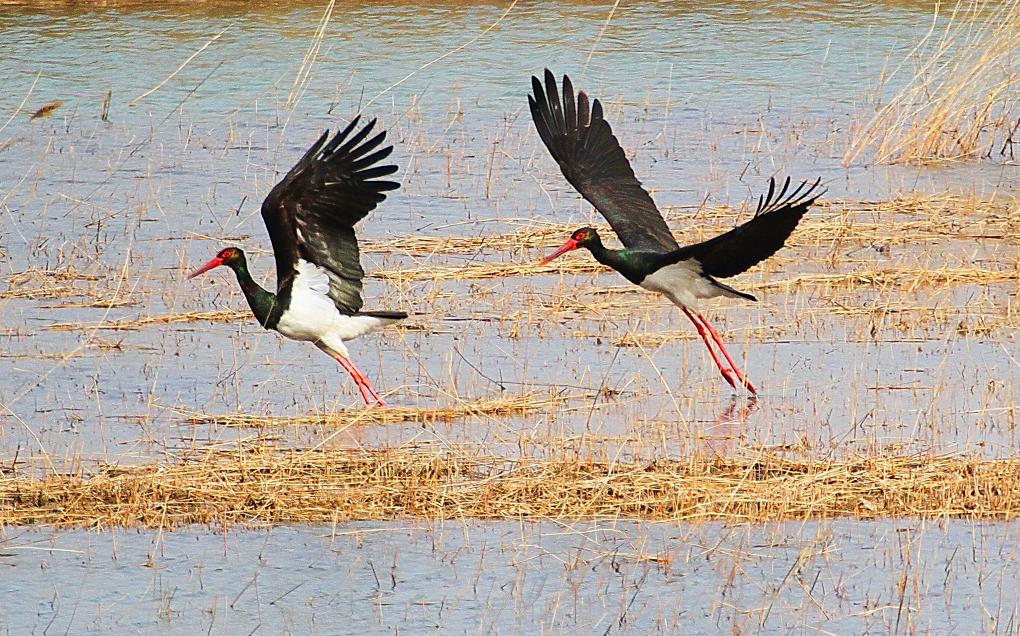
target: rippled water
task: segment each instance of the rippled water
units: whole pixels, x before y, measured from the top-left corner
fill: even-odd
[[[840,521],[751,526],[644,524],[584,524],[445,523],[434,527],[360,524],[348,526],[275,528],[271,532],[225,533],[182,531],[152,537],[125,532],[18,533],[0,552],[5,604],[0,609],[0,628],[11,631],[169,631],[175,633],[428,633],[789,633],[793,631],[832,633],[1016,633],[1016,524],[998,524]]]
[[[679,226],[692,219],[700,203],[739,203],[760,194],[769,175],[823,176],[832,199],[880,199],[901,193],[960,191],[984,198],[1016,195],[1018,167],[993,161],[935,167],[839,166],[850,125],[908,78],[890,72],[930,26],[932,6],[921,2],[842,3],[644,2],[635,6],[569,3],[385,3],[336,6],[304,83],[302,67],[324,7],[293,1],[286,4],[114,3],[98,8],[5,4],[0,14],[0,265],[5,276],[38,267],[82,273],[66,295],[0,298],[0,457],[88,465],[97,460],[128,461],[249,432],[185,424],[183,412],[301,414],[359,404],[351,382],[321,353],[262,331],[253,321],[176,323],[123,331],[93,328],[120,319],[245,307],[232,279],[218,273],[187,283],[182,276],[226,242],[246,247],[258,278],[272,286],[272,261],[257,206],[264,194],[323,128],[340,126],[361,109],[390,132],[403,186],[360,228],[364,239],[496,234],[545,220],[585,223],[591,218],[536,140],[525,105],[530,75],[550,66],[602,100],[638,174]],[[368,630],[387,630],[405,621],[474,631],[469,617],[482,610],[490,632],[526,627],[580,631],[676,629],[692,616],[703,629],[753,629],[797,552],[766,558],[771,540],[750,535],[815,536],[820,525],[787,525],[776,531],[627,526],[626,540],[666,546],[695,535],[730,537],[761,560],[744,573],[742,557],[664,572],[644,561],[616,570],[611,555],[571,571],[575,537],[551,540],[550,553],[533,560],[530,545],[554,529],[496,524],[442,532],[447,548],[432,552],[433,530],[415,530],[406,549],[392,526],[327,541],[330,529],[275,529],[265,534],[9,534],[0,538],[1,565],[32,590],[0,610],[0,624],[14,633],[30,627],[130,629],[160,626],[232,632],[254,628],[343,631],[352,605]],[[368,307],[440,312],[426,331],[391,332],[352,343],[354,357],[394,405],[430,405],[456,395],[471,399],[512,391],[567,391],[582,396],[567,409],[516,418],[366,429],[335,443],[472,442],[511,452],[520,441],[588,434],[634,440],[646,451],[678,452],[696,435],[733,436],[716,421],[731,405],[727,392],[695,340],[642,349],[609,344],[629,332],[687,329],[676,312],[653,298],[632,312],[529,319],[529,303],[576,295],[594,301],[593,285],[622,285],[607,275],[392,284],[369,279]],[[812,449],[871,449],[897,444],[1004,455],[1015,450],[1015,421],[1008,418],[1020,381],[1015,332],[961,336],[939,324],[862,340],[852,326],[804,317],[830,305],[824,291],[766,294],[758,306],[721,305],[709,315],[736,333],[734,346],[766,397],[739,433],[749,445],[800,444]],[[807,573],[785,582],[762,629],[784,631],[806,625],[886,629],[916,614],[891,609],[895,574],[840,591],[877,535],[891,551],[900,537],[890,524],[829,525],[841,552],[819,570],[834,585],[818,606]],[[1009,527],[953,525],[924,534],[940,557],[927,560],[919,581],[938,589],[937,571],[979,533],[1002,550],[974,561],[952,601],[918,591],[916,628],[952,619],[962,631],[985,630],[993,618],[953,604],[986,592],[981,573],[1014,566]],[[935,254],[906,246],[857,254],[827,246],[806,254],[808,271],[831,256],[937,266],[1016,261],[1016,246],[967,239]],[[536,260],[542,250],[481,248],[466,254],[397,254],[367,249],[366,270]],[[1015,302],[1016,285],[1002,284],[906,298],[937,307]],[[740,328],[791,324],[809,321],[775,337],[743,336]],[[454,582],[432,597],[419,584],[438,570]],[[296,443],[316,443],[331,431],[298,430],[279,433]],[[478,542],[495,547],[500,565],[483,573]],[[57,98],[64,102],[50,117],[29,120],[28,113]],[[995,621],[1008,626],[1016,605],[999,597]],[[854,303],[883,302],[880,291],[862,288]],[[633,588],[640,617],[620,621]],[[400,585],[385,591],[393,560],[400,562]],[[39,539],[72,552],[21,549]],[[729,581],[736,570],[745,581],[734,599]],[[804,271],[777,258],[779,276]],[[59,322],[85,322],[86,328],[53,330]],[[228,567],[238,561],[251,567],[241,576]]]
[[[60,456],[105,453],[123,444],[178,443],[174,409],[303,413],[352,402],[352,388],[325,357],[241,322],[228,325],[185,324],[130,332],[45,330],[52,322],[99,322],[191,311],[243,307],[232,280],[219,274],[186,284],[181,274],[228,241],[255,251],[253,269],[271,287],[272,267],[257,202],[320,129],[340,125],[361,107],[390,130],[403,186],[362,228],[363,237],[477,235],[512,230],[514,219],[589,220],[532,133],[524,99],[530,74],[550,65],[602,99],[641,176],[663,207],[744,201],[763,191],[766,175],[824,176],[832,198],[874,198],[905,191],[940,191],[954,182],[977,194],[1013,191],[1015,170],[989,162],[944,168],[838,167],[846,121],[876,97],[877,78],[928,28],[930,6],[881,3],[851,10],[828,2],[765,10],[756,3],[620,6],[607,25],[608,6],[582,4],[514,5],[443,4],[426,6],[372,3],[335,10],[304,84],[297,79],[323,11],[320,6],[171,5],[159,11],[128,3],[89,11],[11,6],[0,18],[5,40],[0,70],[8,80],[0,112],[30,111],[56,98],[66,103],[46,120],[13,115],[2,132],[3,250],[6,270],[72,267],[94,278],[74,285],[97,288],[92,300],[127,302],[125,307],[69,307],[59,299],[4,299],[6,366],[6,444]],[[726,409],[725,394],[697,346],[665,346],[648,354],[598,345],[571,332],[605,333],[577,319],[560,331],[486,321],[503,313],[498,298],[514,292],[524,301],[547,292],[510,281],[369,286],[369,306],[437,310],[470,322],[434,322],[432,335],[388,335],[354,344],[355,357],[395,403],[431,403],[436,389],[471,396],[511,387],[634,387],[659,395],[623,416],[646,421],[675,420],[677,406],[650,371],[649,359],[693,401],[680,414],[687,428]],[[934,416],[927,401],[867,389],[890,384],[913,388],[953,381],[957,367],[970,384],[1014,383],[1018,371],[996,341],[947,342],[939,332],[916,343],[852,344],[837,330],[821,356],[817,342],[743,339],[751,375],[772,395],[773,417],[759,417],[754,435],[767,442],[788,443],[791,437],[815,436],[819,404],[838,437],[848,422],[871,418],[879,429],[871,440],[921,437],[948,412],[954,443],[967,443],[989,396],[939,393]],[[484,251],[453,256],[366,254],[367,269],[533,259],[535,254]],[[638,317],[622,316],[624,329],[685,328],[674,311],[652,300]],[[736,325],[755,324],[756,308],[726,307]],[[967,244],[947,259],[964,262],[986,246]],[[963,289],[950,303],[965,303],[981,290]],[[620,433],[615,412],[601,426]],[[391,428],[380,442],[407,437]],[[99,118],[109,90],[109,122]],[[794,303],[817,302],[801,294]]]

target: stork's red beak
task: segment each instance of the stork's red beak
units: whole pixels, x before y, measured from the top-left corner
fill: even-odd
[[[540,263],[540,265],[545,265],[562,255],[579,247],[579,242],[572,237],[553,253],[543,259]]]
[[[188,280],[198,276],[208,271],[224,264],[223,259],[217,256],[201,267],[197,269],[187,276]]]

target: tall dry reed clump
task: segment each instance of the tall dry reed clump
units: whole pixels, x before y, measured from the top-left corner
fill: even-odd
[[[883,84],[912,61],[917,70],[910,81],[866,123],[855,130],[843,159],[844,165],[849,165],[873,147],[876,163],[921,163],[933,161],[969,159],[1002,155],[1013,158],[1014,144],[1020,139],[1020,0],[998,3],[985,0],[958,3],[940,28],[937,4],[931,28],[897,69],[883,79]]]
[[[96,527],[133,526],[172,528],[186,524],[245,525],[399,519],[492,519],[635,518],[679,522],[718,520],[736,523],[842,517],[861,518],[909,516],[922,518],[1013,519],[1020,513],[1020,458],[994,460],[963,456],[895,455],[809,460],[788,458],[753,448],[735,457],[696,456],[640,462],[559,458],[515,457],[420,448],[294,450],[260,447],[204,453],[187,460],[130,466],[103,465],[88,473],[22,474],[16,466],[0,474],[0,526],[35,524]]]

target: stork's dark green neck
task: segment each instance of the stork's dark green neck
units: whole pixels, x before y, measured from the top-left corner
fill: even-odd
[[[279,306],[277,296],[261,287],[252,277],[248,270],[246,260],[237,261],[228,264],[234,272],[241,288],[255,317],[263,327],[272,328],[278,321],[283,308]]]
[[[653,263],[654,253],[625,249],[611,249],[604,247],[600,240],[596,240],[584,245],[592,254],[597,261],[617,271],[631,282],[638,285],[645,277],[656,269]]]

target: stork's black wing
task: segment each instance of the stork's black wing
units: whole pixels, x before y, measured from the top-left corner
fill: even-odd
[[[608,221],[624,245],[629,248],[668,253],[679,248],[648,192],[641,186],[609,124],[603,117],[603,109],[598,99],[593,100],[590,109],[588,97],[582,90],[575,96],[569,76],[563,75],[562,104],[559,98],[554,74],[545,69],[545,88],[537,77],[532,77],[533,95],[529,95],[529,103],[534,122],[540,137],[560,167],[565,177]]]
[[[682,248],[673,255],[673,262],[693,258],[700,262],[704,273],[710,276],[723,278],[736,275],[771,256],[781,248],[809,207],[825,190],[818,190],[820,178],[813,183],[805,181],[788,195],[790,180],[788,176],[782,188],[777,194],[774,178],[770,180],[768,194],[759,197],[757,211],[751,220],[707,241]]]
[[[262,215],[270,235],[277,267],[277,287],[281,292],[293,282],[299,257],[326,270],[329,280],[329,295],[340,310],[351,313],[357,312],[362,306],[362,271],[354,225],[385,199],[385,192],[399,188],[399,183],[378,179],[398,171],[396,165],[376,165],[392,153],[392,145],[378,149],[385,138],[385,130],[366,140],[376,122],[375,118],[353,134],[360,117],[356,117],[349,125],[330,140],[328,129],[273,189],[262,204]]]

